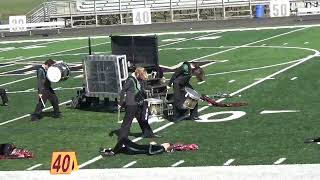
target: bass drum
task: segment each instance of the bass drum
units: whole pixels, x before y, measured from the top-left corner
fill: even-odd
[[[47,73],[47,77],[50,82],[58,82],[66,80],[70,77],[71,73],[71,71],[69,67],[66,63],[62,62],[58,63],[56,63],[50,67],[48,68]]]

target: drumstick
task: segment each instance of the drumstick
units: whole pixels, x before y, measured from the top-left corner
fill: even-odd
[[[44,102],[41,96],[40,99],[42,103],[43,107],[46,107]]]
[[[165,101],[167,101],[167,95],[169,90],[167,89],[165,97]]]
[[[118,106],[118,123],[120,120],[120,110],[121,110]]]

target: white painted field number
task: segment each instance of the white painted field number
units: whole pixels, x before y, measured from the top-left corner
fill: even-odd
[[[10,32],[14,32],[25,31],[27,30],[26,25],[26,16],[10,16],[9,19]]]
[[[223,111],[221,112],[217,112],[205,114],[201,116],[200,117],[201,120],[195,120],[198,122],[204,122],[208,123],[209,122],[221,122],[235,120],[240,118],[245,115],[246,115],[246,112],[242,111]],[[229,116],[222,118],[212,118],[215,116],[221,115],[225,115],[225,114],[229,115]]]
[[[271,0],[270,3],[270,17],[281,17],[290,16],[290,5],[289,0]]]
[[[133,24],[136,25],[151,24],[151,12],[150,8],[141,8],[137,9],[134,9],[132,10]]]

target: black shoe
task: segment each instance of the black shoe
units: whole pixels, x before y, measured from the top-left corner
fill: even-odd
[[[119,135],[119,129],[115,130],[112,130],[109,134],[110,137],[112,137],[115,133],[118,137]]]
[[[150,134],[148,135],[142,135],[143,138],[160,138],[163,137],[157,134]]]
[[[307,139],[303,142],[306,143],[316,143],[320,142],[320,137],[317,138]]]
[[[186,120],[202,120],[197,116],[193,117],[190,117]]]
[[[31,115],[31,121],[37,121],[41,119],[39,115]]]
[[[60,113],[56,114],[55,115],[54,113],[53,118],[62,118],[64,116]]]
[[[99,153],[103,156],[114,156],[115,154],[112,150],[111,148],[106,149],[104,148],[100,148],[100,149]]]

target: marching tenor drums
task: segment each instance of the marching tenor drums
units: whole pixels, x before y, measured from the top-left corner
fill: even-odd
[[[161,117],[163,114],[163,100],[159,99],[151,98],[146,99],[145,100],[148,104],[149,114],[150,116]]]
[[[199,100],[201,96],[194,90],[190,88],[186,87],[185,86],[186,95],[185,93],[185,98],[186,98],[182,105],[182,108],[185,109],[194,109]]]
[[[62,62],[58,62],[60,63],[56,63],[48,68],[47,73],[47,78],[52,82],[57,82],[66,80],[70,77],[71,71],[69,67],[66,63]]]

